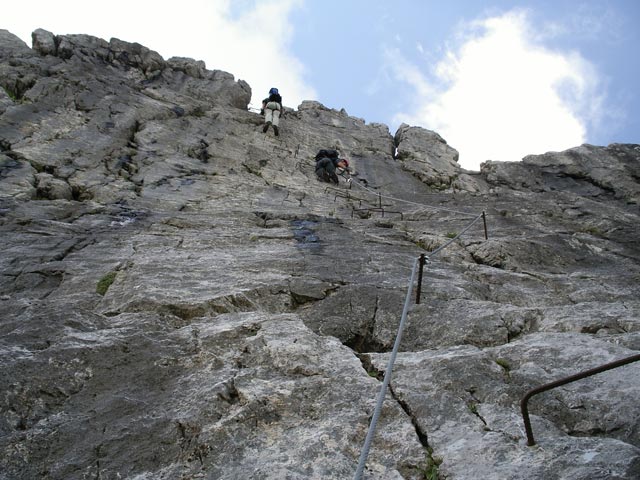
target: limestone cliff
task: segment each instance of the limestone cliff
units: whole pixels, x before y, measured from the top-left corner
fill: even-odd
[[[640,248],[639,244],[640,145],[582,146],[563,152],[527,157],[520,163],[485,162],[480,172],[467,172],[457,165],[457,152],[436,133],[404,124],[394,136],[387,128],[308,101],[286,111],[278,138],[261,132],[262,117],[248,110],[250,85],[189,58],[164,58],[144,46],[82,35],[57,35],[37,29],[31,49],[7,30],[0,30],[0,229],[2,236],[0,291],[0,479],[352,479],[398,326],[414,260],[444,245],[484,210],[489,237],[479,222],[426,264],[420,302],[412,306],[365,472],[367,479],[637,479],[640,475],[640,363],[635,363],[546,392],[529,403],[537,446],[527,446],[518,402],[533,387],[634,354],[640,349]],[[351,159],[354,181],[333,187],[315,180],[313,157],[318,149],[337,146]]]

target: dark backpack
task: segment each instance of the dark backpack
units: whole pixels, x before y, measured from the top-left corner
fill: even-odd
[[[335,150],[320,149],[315,158],[316,162],[323,158],[329,158],[333,160],[337,160],[338,158],[338,152]]]

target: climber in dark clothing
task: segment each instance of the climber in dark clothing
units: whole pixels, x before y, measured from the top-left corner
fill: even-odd
[[[277,88],[271,88],[269,91],[269,97],[265,98],[262,103],[262,109],[261,113],[263,113],[265,117],[265,124],[263,128],[263,132],[266,133],[270,125],[273,125],[274,135],[279,136],[279,121],[282,111],[282,98]]]
[[[321,149],[315,157],[316,161],[315,172],[319,180],[325,182],[338,184],[339,180],[335,169],[340,168],[344,170],[348,169],[349,164],[346,159],[339,158],[338,152],[334,150],[327,150]]]

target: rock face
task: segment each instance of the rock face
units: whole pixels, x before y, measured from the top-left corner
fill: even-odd
[[[6,30],[0,30],[0,226],[3,242],[0,284],[0,479],[345,479],[354,475],[401,314],[412,266],[419,255],[436,251],[486,211],[488,240],[479,221],[431,259],[425,269],[420,303],[412,306],[364,475],[368,479],[637,479],[640,475],[640,363],[634,363],[540,394],[529,403],[537,446],[527,446],[519,403],[529,389],[637,353],[640,348],[639,145],[582,146],[563,152],[527,157],[520,163],[485,163],[479,173],[459,169],[456,152],[437,133],[403,125],[393,137],[385,125],[369,123],[311,101],[285,112],[279,137],[261,133],[262,117],[247,110],[251,90],[246,83],[189,58],[164,59],[144,46],[80,35],[57,36],[37,29],[30,48]],[[315,180],[313,158],[318,149],[337,147],[352,160],[354,181],[333,187]]]

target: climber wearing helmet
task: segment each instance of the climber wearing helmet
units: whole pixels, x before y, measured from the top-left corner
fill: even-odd
[[[274,135],[279,136],[279,121],[282,111],[282,98],[279,93],[277,88],[271,88],[269,91],[269,96],[262,101],[262,111],[265,117],[265,124],[263,128],[263,133],[266,133],[270,125],[273,125]]]

